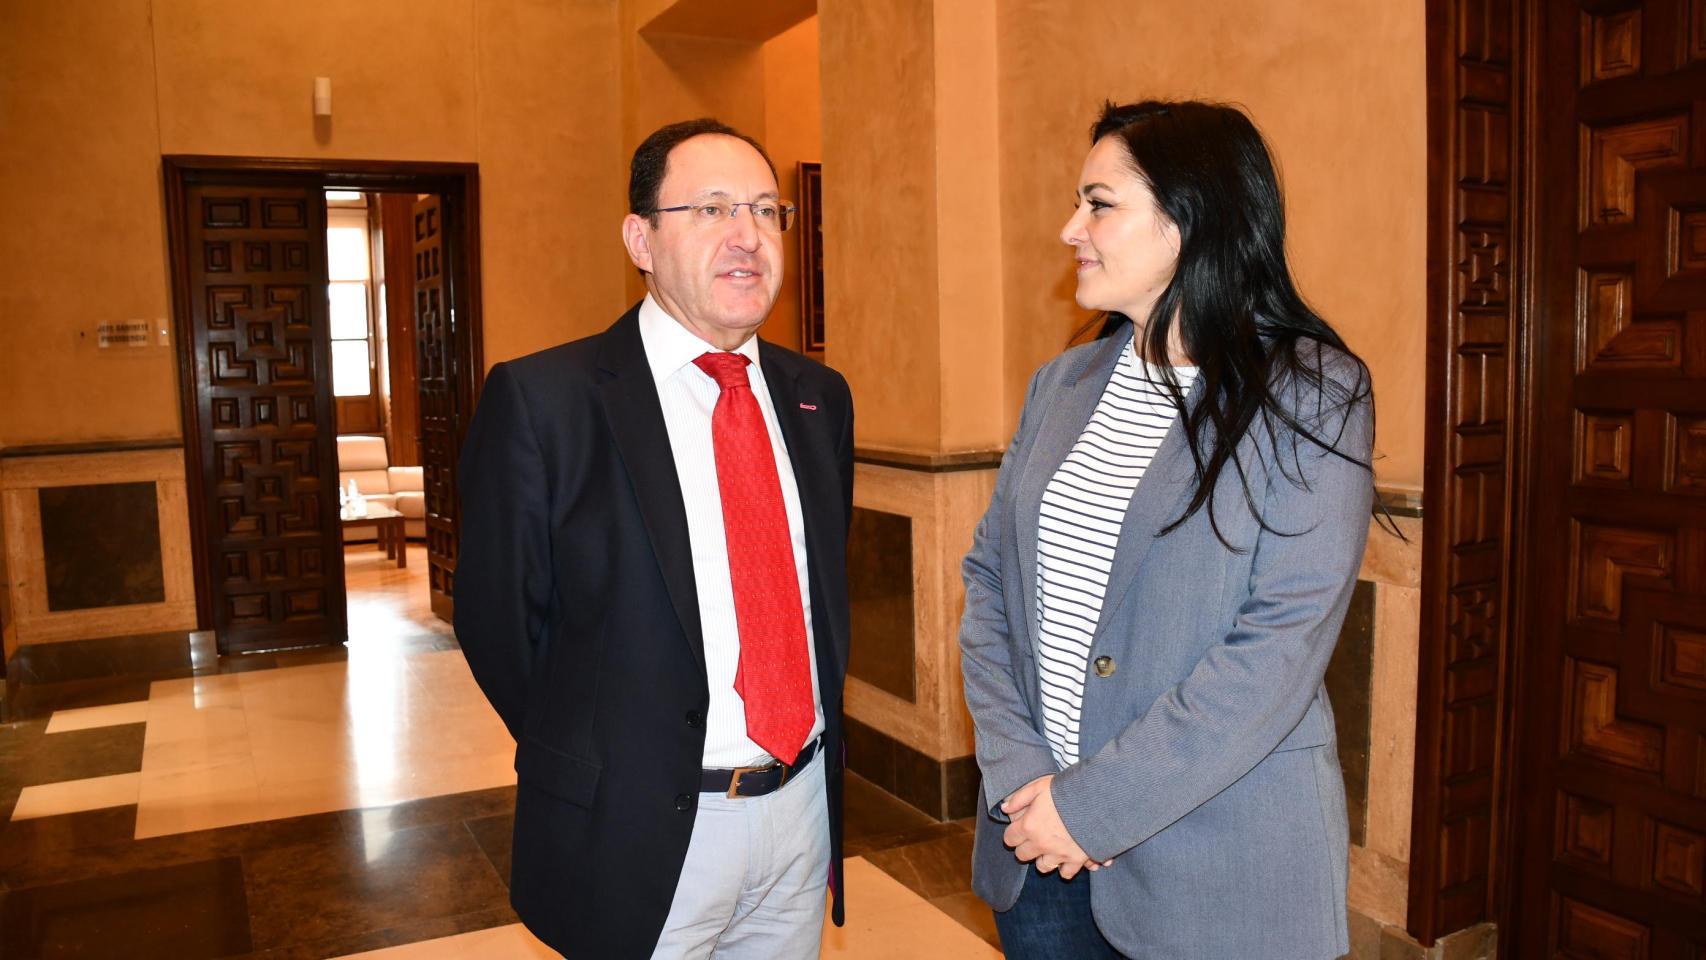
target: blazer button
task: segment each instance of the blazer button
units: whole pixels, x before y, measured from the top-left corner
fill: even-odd
[[[684,794],[677,795],[675,802],[675,808],[681,812],[686,812],[692,810],[694,806],[694,797],[690,794]]]
[[[700,711],[694,710],[686,713],[685,718],[687,724],[690,728],[697,729],[703,726],[704,720],[704,716]]]
[[[1105,655],[1096,658],[1093,663],[1094,669],[1097,675],[1104,678],[1112,676],[1116,670],[1116,665],[1114,660],[1110,657]]]

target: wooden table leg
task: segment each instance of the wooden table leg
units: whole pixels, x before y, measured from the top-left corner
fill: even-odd
[[[395,519],[394,536],[396,547],[398,569],[403,569],[407,567],[406,545],[407,547],[405,521],[400,517]]]

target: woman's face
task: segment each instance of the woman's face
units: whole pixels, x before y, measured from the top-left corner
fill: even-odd
[[[1076,303],[1086,309],[1121,313],[1141,326],[1174,274],[1179,252],[1179,229],[1159,210],[1148,184],[1135,173],[1124,144],[1116,135],[1099,139],[1085,159],[1078,186],[1076,208],[1059,235],[1063,242],[1075,248],[1077,261]]]

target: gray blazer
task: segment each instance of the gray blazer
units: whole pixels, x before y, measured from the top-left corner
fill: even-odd
[[[1035,777],[1057,773],[1051,792],[1066,828],[1090,856],[1114,865],[1073,880],[1091,883],[1094,917],[1103,935],[1127,956],[1160,960],[1317,960],[1346,954],[1347,823],[1332,713],[1322,679],[1349,602],[1367,536],[1373,490],[1368,470],[1282,435],[1280,457],[1259,417],[1236,452],[1270,533],[1254,521],[1231,463],[1214,489],[1216,521],[1237,551],[1217,539],[1205,507],[1164,537],[1156,533],[1182,513],[1193,487],[1193,465],[1181,425],[1175,422],[1135,491],[1122,527],[1090,659],[1110,657],[1115,669],[1106,678],[1086,665],[1079,763],[1059,772],[1042,731],[1035,652],[1037,520],[1043,490],[1087,423],[1130,336],[1128,332],[1068,350],[1034,375],[1016,436],[1001,466],[992,501],[962,566],[967,596],[960,636],[965,693],[975,728],[983,795],[973,862],[973,889],[997,911],[1015,904],[1027,869],[1004,845],[1000,801]],[[1318,392],[1293,387],[1283,398],[1295,415],[1343,453],[1368,463],[1373,445],[1370,401],[1331,409]],[[1353,386],[1360,372],[1350,357],[1323,347],[1326,376]]]

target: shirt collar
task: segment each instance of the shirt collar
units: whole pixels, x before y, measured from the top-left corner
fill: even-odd
[[[638,319],[643,346],[655,382],[660,385],[706,352],[718,352],[717,348],[701,339],[672,317],[648,293],[640,307]],[[746,356],[750,362],[748,373],[750,380],[756,381],[762,378],[757,334],[750,337],[732,352]],[[703,372],[694,367],[695,371],[704,376]]]

